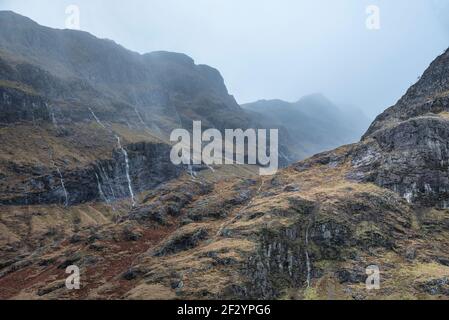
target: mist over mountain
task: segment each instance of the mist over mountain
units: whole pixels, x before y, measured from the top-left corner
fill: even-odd
[[[109,40],[100,40],[87,33],[69,30],[57,30],[41,26],[26,18],[11,12],[0,12],[0,56],[3,65],[9,65],[12,70],[2,72],[3,78],[10,81],[19,81],[30,86],[40,94],[46,97],[55,105],[64,105],[68,100],[75,105],[68,110],[57,110],[74,114],[74,109],[79,109],[79,117],[90,118],[88,107],[97,112],[99,116],[114,117],[116,121],[127,122],[133,125],[142,125],[141,120],[155,131],[169,132],[174,128],[191,125],[192,119],[203,120],[206,127],[226,128],[247,127],[249,120],[241,110],[233,97],[228,94],[223,79],[217,70],[204,65],[195,65],[193,60],[186,55],[166,52],[156,52],[142,55],[129,51]]]
[[[260,122],[266,125],[278,126],[285,130],[284,134],[289,143],[290,149],[295,155],[297,159],[303,159],[314,154],[340,146],[358,141],[369,125],[369,119],[359,109],[351,107],[342,108],[337,106],[321,94],[315,94],[304,97],[297,102],[291,103],[280,100],[263,100],[241,106]]]

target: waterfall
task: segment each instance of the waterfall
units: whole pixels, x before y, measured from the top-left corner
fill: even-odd
[[[48,110],[49,114],[51,118],[51,120],[55,128],[59,127],[58,126],[55,116],[53,109],[47,104],[46,105],[46,106]]]
[[[405,193],[403,197],[404,197],[409,204],[412,204],[413,202],[413,193],[408,191],[408,192]]]
[[[110,203],[108,199],[105,195],[102,189],[99,177],[98,176],[96,172],[95,174],[96,178],[98,187],[98,192],[99,190],[100,198],[101,196],[108,205]]]
[[[68,198],[68,194],[66,189],[65,186],[64,180],[61,172],[59,168],[57,166],[56,168],[58,173],[60,177],[61,186],[62,186],[64,193],[65,197],[65,201],[64,206],[67,207],[69,203]]]
[[[141,123],[145,128],[147,127],[140,114],[136,107],[134,105],[134,110],[138,118]]]
[[[311,278],[311,266],[310,259],[308,251],[309,237],[309,224],[306,229],[305,238],[305,255],[306,259],[307,275],[307,281],[306,279],[307,288],[311,287],[310,286]]]
[[[57,128],[58,127],[56,119],[53,111],[50,112],[52,113],[50,113],[53,125]]]
[[[106,173],[106,172],[101,164],[98,164],[98,167],[100,171],[100,175],[102,178],[102,179],[106,181],[108,185],[111,192],[111,194],[114,202],[116,200],[116,196],[114,190],[113,185],[112,185],[108,176]]]
[[[193,166],[189,164],[188,167],[188,171],[190,175],[193,178],[191,179],[195,179],[197,177],[197,173],[193,170]]]
[[[106,129],[105,125],[103,124],[93,111],[90,107],[88,108],[94,118],[98,124],[102,127]]]
[[[146,132],[151,135],[153,136],[156,135],[152,132],[151,131],[147,124],[145,123],[142,117],[136,107],[134,105],[134,110],[140,122],[143,126]],[[152,122],[151,127],[153,128],[158,132],[156,133],[160,136],[158,138],[162,137],[163,135],[159,127],[153,123]]]
[[[131,197],[133,207],[137,206],[136,205],[136,203],[134,193],[132,188],[132,184],[129,172],[130,171],[129,160],[127,151],[123,148],[121,144],[120,137],[118,136],[116,136],[118,144],[118,146],[121,150],[125,158],[125,170],[126,176],[128,183],[129,192]]]

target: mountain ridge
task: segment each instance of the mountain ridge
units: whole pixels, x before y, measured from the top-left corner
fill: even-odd
[[[348,112],[334,104],[322,94],[312,94],[303,97],[297,101],[291,103],[279,99],[267,100],[260,100],[256,102],[242,105],[245,110],[261,113],[265,120],[260,118],[259,122],[267,123],[271,122],[280,127],[289,141],[290,149],[297,159],[303,159],[325,150],[329,150],[342,145],[358,141],[368,126],[368,119],[362,114],[355,120],[353,110]]]

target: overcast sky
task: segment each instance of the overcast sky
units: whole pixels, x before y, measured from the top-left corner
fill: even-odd
[[[198,63],[210,65],[220,70],[230,91],[240,103],[276,98],[294,101],[307,94],[321,92],[336,102],[355,105],[372,117],[396,102],[409,86],[413,84],[433,59],[449,46],[449,1],[445,0],[221,0],[41,0],[0,0],[0,10],[11,10],[29,17],[44,25],[64,29],[66,17],[65,10],[68,5],[75,4],[80,8],[80,25],[82,30],[88,31],[99,37],[112,39],[129,49],[143,53],[158,50],[164,50],[187,53]],[[377,5],[380,10],[380,30],[371,30],[366,27],[366,8],[370,5]]]

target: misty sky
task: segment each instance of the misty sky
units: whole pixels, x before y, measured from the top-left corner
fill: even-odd
[[[81,13],[81,29],[103,38],[109,38],[130,49],[141,53],[159,50],[164,50],[187,53],[198,63],[210,65],[220,70],[230,91],[240,103],[276,98],[294,101],[307,94],[321,92],[337,103],[351,104],[364,110],[371,117],[396,102],[409,86],[413,84],[433,59],[449,46],[449,1],[444,0],[219,0],[40,0],[0,0],[0,10],[11,10],[29,17],[44,25],[64,29],[66,20],[65,7],[70,4],[78,5]],[[366,9],[367,5],[377,5],[380,9],[380,30],[369,30],[365,23],[367,18]]]

